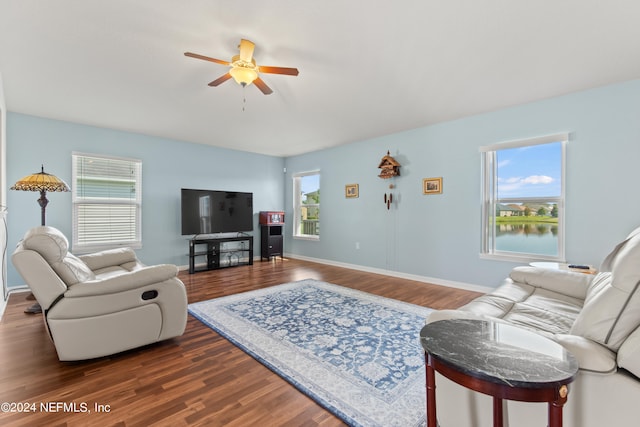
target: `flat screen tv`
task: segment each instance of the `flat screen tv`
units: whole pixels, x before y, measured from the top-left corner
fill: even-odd
[[[181,189],[181,221],[182,235],[193,235],[232,232],[244,232],[253,230],[253,212],[252,193],[208,190]]]

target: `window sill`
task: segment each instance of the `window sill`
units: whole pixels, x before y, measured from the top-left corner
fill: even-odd
[[[504,261],[527,264],[531,262],[541,261],[556,262],[565,262],[563,258],[531,254],[502,253],[480,253],[479,255],[480,259],[500,261]]]
[[[309,235],[294,235],[293,238],[295,240],[300,240],[315,241],[319,241],[320,239],[320,237],[319,236]]]
[[[91,245],[81,245],[83,246],[76,245],[71,247],[71,253],[76,254],[86,254],[98,252],[106,250],[121,248],[142,249],[142,242],[132,242],[127,244],[113,244]]]

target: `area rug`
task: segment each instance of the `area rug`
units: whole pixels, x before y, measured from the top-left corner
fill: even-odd
[[[348,424],[354,426],[423,426],[425,422],[425,373],[423,352],[419,339],[419,332],[430,309],[315,280],[309,279],[191,304],[188,309],[191,314],[232,342]]]

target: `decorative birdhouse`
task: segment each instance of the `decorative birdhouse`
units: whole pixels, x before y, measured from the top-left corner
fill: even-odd
[[[378,176],[383,179],[388,179],[400,175],[400,164],[391,156],[389,150],[386,154],[382,159],[378,167],[382,170]]]

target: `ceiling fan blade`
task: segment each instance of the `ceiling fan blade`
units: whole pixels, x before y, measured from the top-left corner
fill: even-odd
[[[227,61],[221,60],[214,58],[190,52],[185,52],[184,55],[190,57],[194,58],[208,61],[220,64],[229,66],[231,64]]]
[[[230,73],[229,73],[224,74],[224,75],[209,83],[208,85],[214,87],[219,85],[230,79],[232,77]]]
[[[246,62],[251,63],[255,45],[254,43],[250,41],[245,39],[241,39],[239,47],[240,51],[240,58],[241,60]]]
[[[278,74],[297,76],[299,72],[297,68],[280,67],[264,66],[258,66],[259,72],[265,73]]]
[[[274,92],[272,90],[267,86],[263,80],[258,77],[252,82],[256,85],[256,86],[263,94],[268,95]]]

